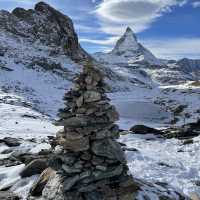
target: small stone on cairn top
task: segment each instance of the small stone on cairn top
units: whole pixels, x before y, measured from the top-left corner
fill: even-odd
[[[103,74],[97,69],[90,64],[84,66],[83,72],[75,79],[75,87],[65,94],[64,98],[66,107],[59,112],[60,121],[59,119],[58,124],[64,126],[64,131],[57,134],[58,143],[63,147],[63,151],[55,156],[57,163],[56,169],[62,177],[63,181],[62,191],[66,200],[133,200],[134,198],[133,192],[136,190],[132,178],[128,173],[128,169],[125,157],[120,145],[116,140],[119,136],[119,127],[113,123],[119,119],[119,116],[114,106],[110,105],[110,99],[106,96],[105,91],[106,86],[103,80]]]

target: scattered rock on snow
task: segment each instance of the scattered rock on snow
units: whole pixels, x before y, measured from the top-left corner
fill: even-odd
[[[31,115],[29,114],[25,114],[21,116],[24,118],[27,118],[38,119],[38,116]]]
[[[124,152],[125,151],[128,151],[139,152],[139,150],[135,148],[133,148],[123,147]]]
[[[35,160],[41,159],[47,161],[47,159],[48,159],[50,155],[46,154],[48,155],[33,154],[28,154],[28,153],[26,154],[18,154],[20,155],[13,154],[13,158],[14,157],[23,163],[27,165],[31,162]]]
[[[183,145],[193,144],[194,143],[193,139],[190,139],[183,141]]]
[[[2,142],[6,144],[7,146],[12,147],[20,146],[20,140],[15,138],[7,137],[6,137],[0,140],[0,143],[2,143]]]
[[[40,159],[36,160],[35,160],[28,164],[20,174],[20,175],[22,178],[29,177],[33,175],[39,174],[48,167],[47,164],[46,160]]]
[[[11,156],[12,157],[1,159],[0,160],[0,166],[4,166],[8,167],[15,166],[22,164],[22,162],[21,162],[15,158]]]
[[[15,194],[9,191],[0,191],[0,200],[20,200],[20,198]]]
[[[163,130],[164,134],[164,135],[166,138],[170,138],[187,139],[192,138],[200,135],[200,120],[197,121],[197,122],[186,124],[182,126],[178,127],[174,127]]]
[[[163,134],[163,132],[159,130],[149,127],[148,127],[144,125],[136,125],[132,127],[131,126],[130,131],[133,132],[135,134],[152,134],[159,135]]]

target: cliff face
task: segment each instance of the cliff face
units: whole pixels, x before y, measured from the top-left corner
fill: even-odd
[[[26,10],[22,8],[16,8],[10,13],[6,11],[0,11],[0,30],[6,34],[6,35],[10,35],[14,37],[20,39],[18,40],[24,39],[30,42],[34,43],[38,42],[51,47],[54,47],[57,52],[61,52],[68,56],[75,61],[79,61],[85,58],[88,58],[89,56],[81,47],[78,41],[77,35],[74,29],[72,20],[67,16],[61,13],[53,8],[49,5],[43,2],[39,2],[41,3],[36,4],[34,9]]]

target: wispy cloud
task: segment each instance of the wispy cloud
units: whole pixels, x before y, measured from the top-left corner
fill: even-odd
[[[113,34],[117,35],[121,34],[124,29],[128,26],[132,27],[136,32],[140,32],[146,29],[151,26],[152,22],[153,22],[160,17],[165,13],[171,11],[171,7],[176,6],[182,6],[187,3],[187,0],[103,0],[97,7],[95,12],[99,18],[102,29],[105,33]]]
[[[81,37],[80,42],[84,43],[88,43],[102,45],[112,46],[116,43],[119,38],[120,37],[110,37],[105,39],[99,40],[92,39],[82,38]]]
[[[31,4],[37,1],[35,0],[7,0],[8,3],[12,3],[10,2],[17,3],[27,4]],[[3,1],[5,0],[1,0]]]
[[[76,30],[81,32],[88,33],[89,31],[89,33],[93,32],[94,33],[96,31],[101,31],[99,30],[98,29],[97,27],[95,31],[94,28],[90,26],[79,24],[78,23],[76,24],[75,25]]]
[[[200,2],[198,1],[196,1],[192,3],[192,5],[195,9],[196,8],[200,7]]]
[[[200,57],[200,38],[177,38],[169,39],[165,38],[161,38],[159,39],[145,40],[141,42],[154,53],[157,57],[171,59],[179,59],[184,57],[197,58],[199,59]]]

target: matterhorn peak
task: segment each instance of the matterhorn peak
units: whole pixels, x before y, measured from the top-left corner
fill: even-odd
[[[124,33],[117,42],[113,50],[106,55],[102,54],[102,56],[100,55],[96,56],[96,59],[104,60],[104,62],[106,62],[114,64],[128,63],[129,65],[131,64],[140,63],[145,64],[147,63],[151,65],[162,65],[161,61],[154,56],[150,51],[141,45],[137,39],[136,35],[133,30],[129,27],[127,27]]]
[[[128,26],[126,30],[126,32],[133,32],[133,30]]]
[[[127,27],[126,32],[125,30],[124,36],[129,37],[127,36],[133,37],[136,41],[137,39],[137,38],[133,30],[129,27]]]
[[[137,40],[137,38],[133,31],[130,27],[127,27],[126,31],[125,32],[122,37],[118,40],[114,49],[113,48],[113,52],[120,54],[119,53],[129,50],[134,51],[135,51],[139,49],[139,44]]]

